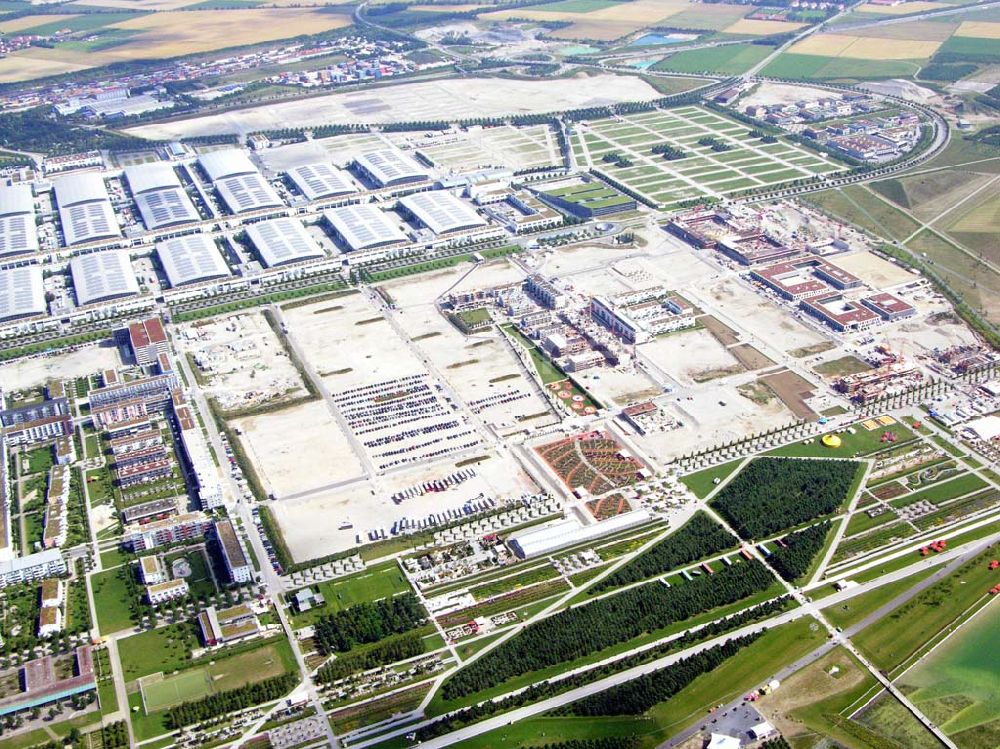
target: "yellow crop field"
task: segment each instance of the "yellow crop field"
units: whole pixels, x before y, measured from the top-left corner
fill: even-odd
[[[587,13],[543,10],[544,6],[537,10],[529,9],[504,10],[479,16],[486,20],[504,20],[515,17],[541,21],[571,21],[573,25],[552,32],[552,37],[570,39],[590,39],[608,41],[633,33],[691,7],[690,3],[685,0],[632,0]]]
[[[179,11],[155,13],[127,20],[109,27],[140,32],[120,45],[103,50],[100,54],[101,59],[126,60],[142,58],[164,58],[209,51],[231,46],[251,44],[308,34],[313,34],[346,26],[352,22],[349,15],[294,8],[264,8],[189,12]]]
[[[801,23],[797,23],[778,21],[745,19],[741,19],[725,29],[725,33],[738,34],[758,35],[762,36],[782,33],[797,30],[805,25]]]
[[[97,6],[124,10],[147,11],[168,11],[180,9],[197,3],[202,0],[93,0],[75,0],[65,7],[70,8],[75,5]]]
[[[1000,22],[986,22],[966,21],[961,24],[955,34],[957,36],[972,37],[994,39],[1000,39]]]
[[[57,15],[31,15],[22,17],[7,21],[0,22],[0,32],[9,34],[29,29],[34,27],[76,18],[78,14],[67,14]]]
[[[433,4],[411,5],[409,10],[428,12],[465,12],[490,6],[478,4],[450,5]]]
[[[51,75],[55,75],[82,70],[92,65],[76,63],[62,60],[44,59],[28,53],[36,51],[30,49],[25,51],[12,54],[0,59],[0,83],[24,81]]]
[[[860,6],[855,10],[862,12],[875,13],[889,15],[900,15],[927,11],[949,7],[949,3],[935,2],[928,0],[914,0],[911,2],[901,3],[894,6],[873,5],[868,2]]]
[[[873,60],[895,60],[918,59],[930,57],[940,46],[940,41],[870,38],[834,34],[812,35],[794,46],[788,51],[800,54]]]
[[[859,37],[893,39],[920,41],[932,41],[945,42],[958,27],[958,23],[951,23],[940,21],[912,21],[910,22],[885,24],[859,29],[856,33]]]

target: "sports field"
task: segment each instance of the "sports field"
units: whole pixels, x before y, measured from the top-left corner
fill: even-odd
[[[576,127],[571,140],[574,157],[578,165],[600,171],[659,206],[670,207],[680,202],[707,196],[720,197],[749,189],[772,186],[842,170],[843,166],[824,156],[783,141],[767,145],[749,135],[748,127],[712,111],[694,105],[581,123]],[[683,158],[668,160],[653,151],[654,147],[665,145],[683,153]],[[603,160],[605,156],[616,155],[624,159],[623,166]],[[711,146],[698,143],[705,138],[715,139]]]
[[[185,670],[165,678],[159,674],[139,680],[144,705],[147,713],[163,710],[181,703],[215,693],[223,692],[280,675],[288,671],[291,654],[287,642],[283,641],[212,662],[207,665]]]

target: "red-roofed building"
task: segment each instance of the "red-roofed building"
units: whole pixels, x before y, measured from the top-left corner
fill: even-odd
[[[167,354],[169,350],[168,345],[168,340],[161,321],[158,317],[152,317],[144,320],[132,323],[128,327],[129,341],[137,363],[141,366],[147,366],[158,362],[160,354]]]
[[[855,301],[847,299],[838,293],[826,297],[803,299],[799,304],[802,309],[840,332],[864,330],[881,321],[880,316],[870,309]]]
[[[890,293],[884,292],[860,299],[861,303],[881,316],[883,320],[890,321],[902,319],[915,315],[916,311],[914,306]]]

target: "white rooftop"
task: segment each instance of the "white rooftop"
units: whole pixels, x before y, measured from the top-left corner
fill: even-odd
[[[34,204],[31,187],[26,184],[0,185],[0,217],[21,214],[34,214]]]
[[[468,204],[447,191],[434,191],[417,193],[402,198],[399,203],[421,223],[436,234],[443,234],[459,230],[476,228],[486,225],[486,221]]]
[[[324,216],[351,250],[360,250],[407,241],[407,237],[387,214],[371,203],[338,207],[324,212]]]
[[[582,525],[575,517],[540,525],[516,534],[509,539],[510,545],[520,558],[530,558],[545,554],[567,546],[585,542],[647,522],[651,517],[645,509],[638,509],[617,515],[600,522],[589,525]]]
[[[324,252],[305,229],[299,220],[287,217],[252,224],[246,227],[247,234],[259,254],[264,265],[271,267],[325,257]]]
[[[115,238],[121,236],[121,231],[109,200],[105,199],[78,203],[60,207],[59,213],[66,244],[73,245],[103,239]]]
[[[173,167],[165,162],[158,162],[129,166],[123,171],[133,195],[137,196],[149,190],[171,187],[180,187],[181,183]]]
[[[93,172],[82,172],[58,177],[53,180],[57,204],[61,208],[87,202],[95,201],[108,200],[108,193],[103,179],[99,173]]]
[[[214,241],[205,234],[191,234],[165,240],[156,244],[156,251],[171,286],[175,287],[230,276],[231,272]]]
[[[215,182],[223,178],[241,174],[254,173],[258,171],[244,151],[240,149],[226,149],[212,152],[199,156],[199,163],[211,182]]]
[[[328,163],[321,162],[294,167],[288,171],[288,176],[299,190],[309,201],[355,193],[357,189],[346,173]]]
[[[46,310],[43,282],[43,274],[40,266],[31,265],[13,267],[0,270],[0,320],[44,314]]]
[[[140,293],[138,283],[126,250],[111,250],[74,256],[70,262],[70,269],[77,301],[81,306]]]
[[[966,424],[966,428],[972,432],[978,439],[985,440],[992,440],[1000,436],[1000,416],[990,415],[971,420]]]
[[[220,196],[230,211],[235,214],[267,208],[280,207],[284,205],[277,194],[259,172],[253,172],[224,178],[214,183]]]
[[[150,230],[198,221],[200,217],[189,197],[182,187],[175,186],[148,190],[136,196],[135,200],[145,226]]]
[[[357,165],[381,186],[389,186],[423,180],[429,178],[429,171],[414,160],[397,149],[384,149],[361,154],[356,160]]]

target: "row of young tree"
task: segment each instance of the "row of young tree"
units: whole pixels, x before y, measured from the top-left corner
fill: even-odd
[[[495,715],[550,697],[649,662],[669,654],[756,622],[761,621],[785,609],[791,599],[787,595],[744,610],[724,619],[713,621],[694,631],[689,630],[680,636],[650,648],[555,681],[543,681],[502,699],[484,701],[466,708],[454,711],[417,730],[415,738],[422,742],[451,732],[457,729]]]
[[[298,682],[298,674],[288,673],[283,675],[234,689],[211,695],[195,701],[187,702],[170,709],[165,720],[169,728],[177,729],[278,699],[292,690]]]
[[[338,657],[320,668],[315,676],[320,683],[331,683],[356,673],[421,655],[426,651],[423,637],[417,632],[409,632],[402,635],[388,638],[370,649],[360,653]]]
[[[760,637],[761,631],[730,640],[682,659],[671,665],[615,686],[566,706],[559,713],[584,716],[639,715],[675,695],[700,676],[713,670]]]
[[[322,618],[316,623],[314,639],[319,652],[325,655],[335,652],[344,652],[359,644],[376,642],[394,634],[401,634],[418,626],[426,618],[426,613],[413,592],[378,601],[360,603]]]
[[[768,587],[774,581],[771,573],[757,560],[724,568],[715,574],[696,577],[690,581],[670,587],[658,582],[643,585],[550,616],[526,627],[522,632],[459,671],[443,685],[442,695],[447,700],[456,699],[503,683],[513,677],[573,660],[660,629],[720,606],[736,602]]]
[[[756,458],[722,489],[711,503],[745,539],[763,538],[832,512],[843,502],[859,470],[859,463],[853,461],[831,460],[809,460],[774,458]]]
[[[703,512],[698,512],[680,529],[590,588],[589,593],[595,593],[647,579],[722,551],[735,545],[733,537]]]
[[[699,145],[706,146],[710,148],[714,152],[724,152],[732,149],[731,145],[726,142],[714,137],[706,136],[701,138],[697,141]]]
[[[788,535],[782,539],[784,546],[779,545],[767,559],[768,563],[780,574],[782,578],[790,582],[795,580],[808,571],[815,556],[823,546],[831,525],[830,521],[824,521]]]
[[[650,150],[653,155],[661,155],[665,160],[670,161],[678,160],[686,158],[689,154],[681,149],[666,143],[662,143],[653,146]]]

